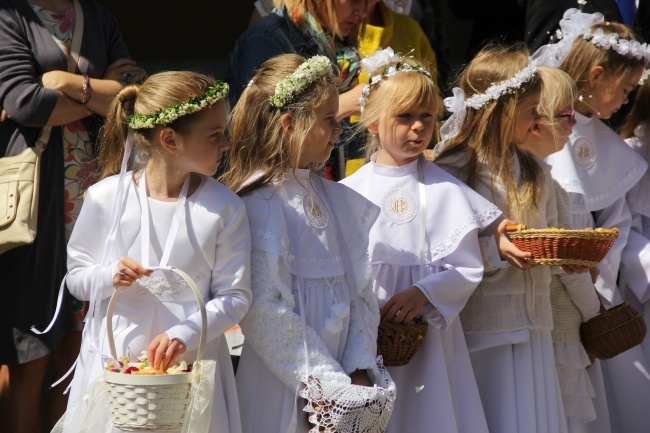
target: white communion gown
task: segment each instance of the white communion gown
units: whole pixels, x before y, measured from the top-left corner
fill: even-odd
[[[595,286],[604,299],[605,306],[609,308],[622,302],[623,298],[617,284],[622,253],[628,241],[632,222],[632,216],[626,201],[626,195],[643,176],[648,166],[641,156],[628,147],[625,142],[600,120],[576,113],[576,123],[567,145],[560,151],[547,157],[547,161],[552,167],[552,176],[569,193],[574,228],[597,227],[618,227],[619,236],[606,256],[598,266],[600,273]],[[609,360],[597,362],[587,370],[597,395],[594,402],[598,419],[581,427],[573,426],[572,432],[582,431],[604,433],[646,433],[650,424],[650,413],[647,409],[650,398],[650,366],[641,347],[635,347]]]
[[[294,175],[290,172],[282,184],[261,187],[243,197],[249,215],[253,250],[251,259],[253,300],[250,311],[240,324],[245,340],[236,378],[244,433],[304,433],[309,429],[304,408],[306,401],[296,397],[300,383],[298,377],[306,371],[303,331],[298,299],[298,284],[304,298],[310,371],[321,379],[350,384],[349,374],[357,370],[374,369],[376,365],[375,352],[369,350],[350,290],[357,289],[363,305],[362,313],[374,339],[372,343],[375,348],[379,313],[368,276],[367,235],[379,212],[374,205],[346,187],[320,178],[306,169],[297,169]],[[352,262],[354,289],[347,286],[338,236],[347,241]],[[344,233],[336,233],[332,213],[339,215]]]
[[[459,314],[483,275],[483,265],[477,232],[496,220],[502,214],[498,208],[458,180],[422,157],[404,166],[393,167],[376,164],[374,155],[370,162],[341,182],[367,197],[380,207],[382,211],[370,234],[369,252],[372,266],[373,290],[381,308],[395,293],[412,286],[418,287],[430,302],[421,313],[430,324],[422,346],[407,365],[388,368],[397,386],[398,393],[387,433],[412,432],[487,433],[488,429],[464,336]]]
[[[245,207],[240,198],[212,178],[201,177],[199,188],[184,202],[184,218],[179,220],[175,236],[169,236],[174,248],[165,248],[178,203],[160,202],[145,196],[150,210],[150,242],[142,242],[142,197],[129,172],[125,185],[125,197],[115,238],[108,249],[108,260],[101,262],[119,180],[117,176],[105,179],[90,188],[68,246],[68,269],[67,283],[71,293],[79,299],[93,301],[93,292],[100,298],[97,334],[93,333],[90,319],[84,330],[81,351],[71,387],[65,431],[78,433],[84,424],[96,425],[98,419],[106,416],[109,407],[93,408],[86,406],[84,395],[103,373],[106,359],[101,358],[109,352],[106,331],[106,311],[109,298],[115,290],[112,283],[118,260],[125,255],[141,262],[143,255],[143,245],[149,245],[150,266],[159,265],[164,250],[169,250],[167,264],[183,270],[194,279],[206,304],[208,325],[204,359],[216,361],[213,395],[205,396],[213,402],[209,433],[240,433],[241,429],[234,375],[224,332],[239,322],[248,309],[251,301],[249,264],[250,250],[250,233]],[[171,338],[179,338],[187,344],[187,351],[179,358],[191,364],[196,358],[201,327],[196,299],[185,282],[170,271],[158,270],[149,277],[138,280],[128,289],[121,289],[112,320],[117,356],[132,355],[132,362],[159,333],[167,332]],[[117,431],[109,425],[105,431]]]

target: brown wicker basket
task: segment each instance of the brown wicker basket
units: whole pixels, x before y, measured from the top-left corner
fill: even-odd
[[[388,367],[401,366],[408,364],[417,351],[421,348],[428,328],[428,323],[421,318],[416,318],[413,324],[398,324],[382,321],[379,326],[377,348],[378,352],[383,358],[383,364]]]
[[[647,327],[643,318],[635,308],[629,303],[625,302],[610,309],[606,310],[601,301],[601,314],[581,324],[580,330],[581,342],[590,358],[609,359],[642,343],[647,333]]]
[[[549,228],[545,229],[528,229],[524,224],[518,224],[505,227],[512,243],[518,248],[523,251],[532,253],[532,262],[543,265],[580,265],[590,267],[596,266],[605,256],[618,236],[618,229],[599,228],[592,230],[570,230]]]

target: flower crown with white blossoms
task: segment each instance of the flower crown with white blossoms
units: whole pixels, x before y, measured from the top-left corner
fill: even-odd
[[[155,113],[147,115],[143,114],[135,114],[128,119],[129,127],[134,130],[143,129],[152,129],[159,125],[166,125],[171,123],[183,116],[195,113],[223,99],[227,96],[229,89],[228,84],[217,80],[208,89],[203,95],[193,96],[186,101],[160,110]]]
[[[650,47],[645,43],[641,43],[635,40],[622,39],[618,33],[606,33],[600,28],[592,32],[591,30],[594,25],[605,22],[604,17],[601,13],[586,13],[574,8],[566,10],[560,23],[560,29],[556,31],[555,38],[559,42],[545,45],[539,48],[532,56],[539,64],[555,67],[559,67],[567,56],[575,40],[581,37],[591,42],[597,47],[605,49],[611,49],[623,56],[643,60],[646,65],[650,64]]]
[[[453,115],[441,126],[441,135],[444,141],[457,135],[465,119],[468,107],[478,110],[488,102],[499,99],[503,94],[512,94],[524,84],[532,79],[537,74],[538,66],[536,62],[532,61],[526,67],[515,73],[513,77],[503,81],[493,84],[486,89],[485,93],[477,93],[468,98],[460,87],[455,87],[452,91],[454,96],[445,98],[443,102],[448,111]]]
[[[316,55],[303,62],[294,72],[277,83],[274,94],[271,98],[270,103],[277,108],[282,108],[294,99],[298,95],[303,92],[306,88],[317,80],[325,76],[332,74],[332,64],[328,57],[320,55]]]
[[[392,48],[388,47],[385,49],[379,49],[371,56],[361,61],[363,68],[367,70],[368,75],[372,75],[378,68],[385,67],[380,74],[374,75],[364,87],[359,99],[360,105],[360,111],[363,112],[368,100],[372,87],[381,81],[402,72],[416,72],[424,75],[430,79],[432,79],[431,73],[423,67],[419,65],[410,65],[403,62],[404,58],[398,54],[395,54]]]

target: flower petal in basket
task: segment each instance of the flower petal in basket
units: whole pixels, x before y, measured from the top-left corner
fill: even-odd
[[[522,224],[506,226],[506,231],[512,243],[518,248],[523,251],[532,253],[531,261],[543,265],[578,265],[590,267],[596,266],[605,256],[618,236],[618,229],[599,228],[592,230],[573,230],[552,228],[542,229],[529,229]]]

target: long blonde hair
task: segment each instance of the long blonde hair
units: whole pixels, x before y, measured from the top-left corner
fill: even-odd
[[[143,84],[126,86],[120,91],[110,105],[100,140],[99,162],[100,178],[104,178],[119,172],[124,152],[124,146],[129,132],[128,121],[129,117],[135,114],[148,115],[185,101],[194,96],[205,94],[215,80],[209,76],[189,71],[171,71],[154,74],[148,77]],[[160,145],[155,139],[157,132],[163,126],[158,126],[152,129],[139,129],[132,132],[134,141],[145,154],[149,157],[160,150]],[[197,113],[181,117],[166,126],[183,133],[187,132]],[[224,100],[217,103],[226,103]]]
[[[289,103],[281,108],[273,107],[270,102],[278,82],[293,73],[307,59],[295,54],[284,54],[268,60],[261,65],[249,86],[245,89],[230,118],[229,125],[231,148],[229,158],[229,169],[220,180],[227,186],[241,195],[273,181],[281,181],[286,173],[297,168],[299,163],[303,145],[309,132],[316,120],[316,111],[333,93],[337,93],[334,74],[330,73],[312,83]],[[293,120],[291,133],[287,132],[281,124],[284,114],[289,114]],[[261,172],[262,175],[249,183],[251,177]]]
[[[400,72],[373,85],[360,117],[361,121],[359,126],[365,129],[370,125],[377,122],[382,118],[400,113],[407,112],[417,107],[428,107],[433,114],[439,117],[442,109],[442,101],[438,87],[433,79],[419,72]],[[380,144],[376,136],[369,134],[365,151],[367,159],[380,148]],[[401,62],[414,66],[422,66],[418,61],[406,58]],[[431,145],[438,141],[438,134],[434,132]],[[369,77],[369,81],[376,75],[381,75],[380,71]]]
[[[559,122],[554,118],[555,114],[558,109],[570,105],[572,107],[578,96],[578,91],[574,80],[565,72],[557,68],[543,66],[538,67],[538,73],[543,83],[540,101],[537,107],[537,111],[541,117],[540,123],[550,127],[556,143],[558,134],[557,129]]]
[[[467,179],[461,179],[476,190],[480,167],[484,166],[494,179],[498,179],[504,186],[507,199],[507,213],[513,218],[523,220],[537,207],[539,187],[542,183],[543,172],[533,155],[512,145],[515,125],[514,121],[517,107],[527,98],[539,94],[541,87],[541,82],[536,74],[530,79],[509,93],[502,94],[498,99],[487,102],[479,109],[468,107],[466,117],[457,135],[448,140],[446,148],[437,156],[435,160],[467,151],[469,159],[463,168],[467,173]],[[529,52],[522,43],[508,46],[490,45],[481,50],[467,66],[460,77],[459,87],[465,92],[467,99],[475,94],[482,94],[493,84],[509,79],[529,64]],[[513,147],[521,168],[519,180],[515,175],[515,164],[511,151]],[[493,194],[496,189],[492,186]]]

